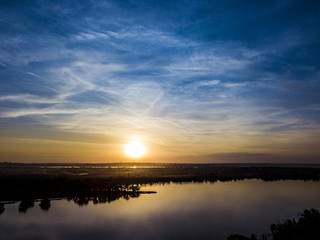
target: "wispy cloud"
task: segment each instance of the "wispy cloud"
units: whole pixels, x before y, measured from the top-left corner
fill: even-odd
[[[319,81],[320,72],[317,40],[320,34],[315,23],[319,20],[308,7],[296,15],[299,3],[288,2],[267,6],[263,3],[230,5],[228,9],[217,3],[215,8],[205,2],[187,1],[182,3],[157,2],[156,8],[147,3],[124,4],[114,1],[94,1],[88,6],[82,2],[75,6],[62,2],[44,4],[40,2],[38,7],[28,6],[29,14],[24,13],[24,4],[0,10],[0,20],[7,26],[0,34],[0,116],[2,120],[27,118],[57,131],[107,134],[119,139],[132,135],[144,135],[149,142],[181,155],[188,149],[190,154],[203,155],[212,153],[248,151],[258,152],[287,151],[289,145],[298,146],[297,136],[301,136],[301,144],[307,149],[306,139],[318,140],[319,118]],[[293,27],[291,22],[292,16],[296,16],[297,22]],[[315,144],[310,144],[310,150],[315,151]],[[11,128],[16,128],[13,122]]]

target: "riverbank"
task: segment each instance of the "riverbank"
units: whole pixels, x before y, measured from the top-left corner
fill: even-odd
[[[98,192],[110,189],[120,189],[124,186],[138,186],[142,184],[147,184],[173,182],[182,182],[225,181],[249,179],[261,179],[266,181],[285,180],[310,180],[319,181],[320,173],[320,168],[316,165],[301,165],[249,164],[144,164],[131,163],[125,164],[65,164],[61,165],[53,164],[22,164],[0,163],[0,200],[18,200],[24,198],[46,198],[61,197],[73,195],[88,195],[94,191]]]

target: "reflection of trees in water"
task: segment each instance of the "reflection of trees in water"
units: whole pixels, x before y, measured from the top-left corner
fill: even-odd
[[[136,184],[125,184],[127,185],[111,186],[103,188],[92,188],[90,192],[86,192],[86,194],[84,195],[79,195],[72,197],[68,198],[69,202],[71,200],[75,203],[80,206],[84,206],[88,204],[91,200],[93,204],[106,203],[110,203],[110,202],[118,200],[122,198],[128,200],[132,198],[136,198],[139,197],[141,192],[139,192],[141,186]]]
[[[118,191],[120,192],[108,192],[97,195],[89,196],[91,197],[85,196],[77,196],[72,198],[68,198],[69,202],[71,200],[75,203],[80,206],[83,206],[88,205],[90,201],[94,204],[105,203],[110,203],[110,202],[118,200],[122,198],[128,200],[129,200],[132,198],[136,198],[140,196],[140,193],[138,192]]]
[[[61,198],[65,198],[69,201],[73,201],[75,203],[80,206],[86,206],[91,202],[94,204],[105,203],[109,203],[118,200],[122,198],[128,200],[132,198],[137,198],[143,193],[156,193],[154,192],[141,192],[140,190],[141,186],[137,184],[126,184],[122,185],[111,186],[101,187],[93,187],[89,189],[72,191],[68,194],[65,192],[59,192]],[[40,201],[39,206],[44,211],[48,211],[51,206],[51,202],[50,197],[46,197],[41,199],[41,200],[36,200],[30,196],[40,196],[44,195],[40,192],[36,194],[33,192],[32,194],[28,193],[25,195],[21,195],[22,200],[20,201],[18,209],[20,213],[26,213],[28,209],[34,207],[34,202],[38,202]],[[5,208],[5,204],[0,203],[0,215],[4,212]],[[56,197],[59,196],[56,192],[51,192],[52,196]],[[45,195],[50,196],[50,193],[47,192]]]
[[[23,199],[20,203],[18,208],[19,212],[24,213],[26,213],[28,209],[34,207],[34,204],[35,200],[31,199]],[[47,198],[45,199],[40,200],[40,204],[39,205],[42,210],[47,211],[48,211],[51,206],[51,201]]]
[[[51,204],[50,200],[46,198],[47,199],[43,199],[41,200],[39,205],[42,210],[47,211],[48,211],[51,206]]]
[[[34,200],[32,199],[25,199],[21,201],[18,208],[19,210],[19,212],[24,213],[26,213],[28,209],[34,207]]]
[[[0,203],[0,216],[5,210],[5,208],[3,203]]]

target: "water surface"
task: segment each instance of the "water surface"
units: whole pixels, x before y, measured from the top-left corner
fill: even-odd
[[[320,209],[320,183],[311,181],[276,181],[266,182],[259,180],[245,180],[241,181],[206,183],[178,183],[150,185],[143,187],[142,191],[156,190],[157,194],[142,194],[138,197],[129,199],[121,199],[107,203],[100,203],[96,204],[92,201],[82,207],[69,200],[52,200],[50,209],[46,212],[40,208],[38,202],[24,213],[18,211],[19,203],[7,204],[4,211],[0,216],[0,229],[1,239],[218,239],[226,239],[228,235],[235,233],[249,235],[253,232],[259,234],[268,232],[270,224],[284,219],[296,217],[298,211],[308,208]]]

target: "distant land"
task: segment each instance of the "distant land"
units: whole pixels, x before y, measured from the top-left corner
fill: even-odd
[[[96,194],[107,189],[120,189],[129,184],[134,184],[138,186],[145,184],[179,182],[227,181],[249,179],[260,179],[265,181],[286,180],[308,180],[319,181],[320,177],[320,164],[171,164],[125,163],[103,164],[29,164],[1,162],[0,167],[0,201],[7,200],[19,200],[29,198],[36,199],[68,196],[72,193],[74,195],[90,195],[91,191]]]
[[[135,162],[129,163],[83,164],[57,163],[20,163],[0,162],[0,177],[11,178],[53,178],[62,177],[76,179],[92,179],[96,178],[108,180],[112,182],[117,181],[121,183],[145,183],[163,181],[209,181],[254,178],[266,180],[271,180],[302,179],[311,180],[319,179],[320,169],[320,164],[290,164],[253,163],[200,164],[162,163],[139,163]]]

